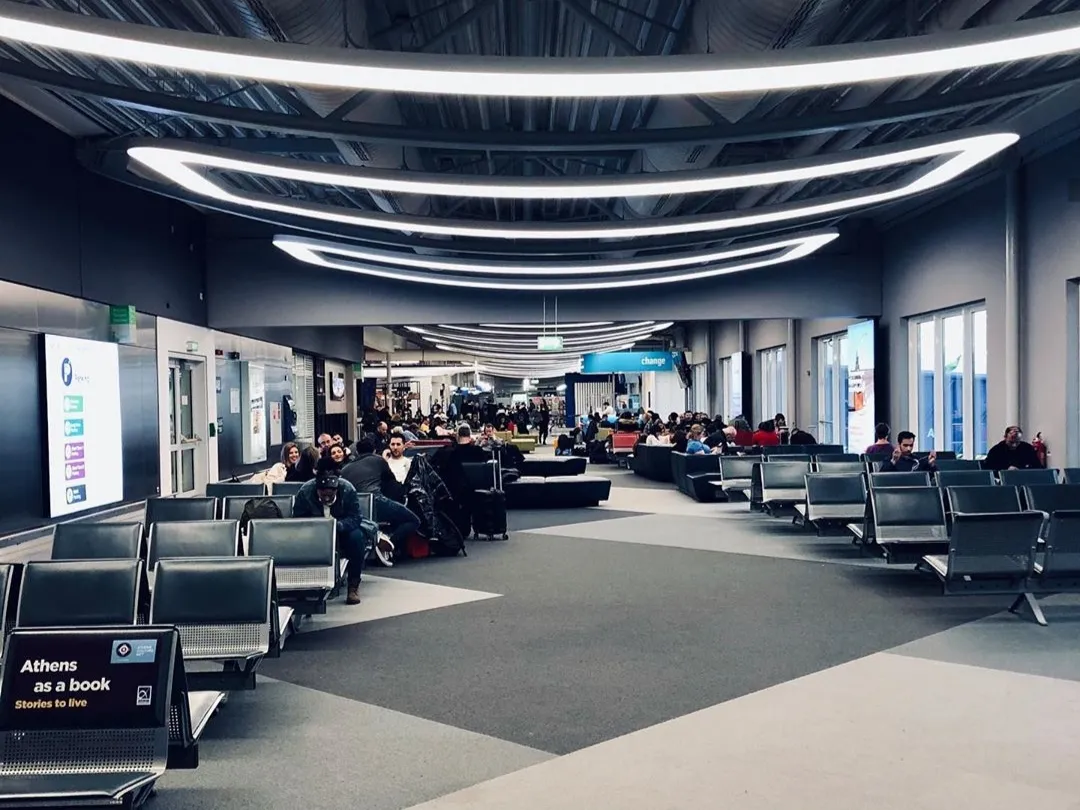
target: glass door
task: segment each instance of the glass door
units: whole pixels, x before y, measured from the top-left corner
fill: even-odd
[[[203,364],[172,358],[169,362],[169,403],[170,461],[172,492],[178,495],[195,493],[200,482],[197,454],[203,450],[203,439],[195,432],[195,375],[202,372]]]

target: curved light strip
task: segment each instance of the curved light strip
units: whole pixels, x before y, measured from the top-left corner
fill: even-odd
[[[516,347],[537,349],[537,338],[497,338],[455,334],[414,327],[404,327],[407,331],[420,336],[427,340],[458,343],[463,345]],[[563,345],[567,347],[582,348],[616,339],[630,339],[643,340],[672,324],[665,326],[656,326],[641,330],[622,332],[610,335],[587,336],[578,338],[564,338]]]
[[[818,217],[895,200],[941,186],[1018,141],[1018,134],[995,132],[960,138],[933,138],[914,148],[891,152],[876,149],[873,159],[881,168],[950,155],[954,157],[922,172],[909,182],[892,183],[865,191],[833,195],[813,201],[803,201],[746,212],[612,224],[560,225],[527,223],[511,225],[479,223],[467,220],[449,220],[349,211],[338,206],[288,201],[271,195],[232,191],[192,166],[207,165],[194,151],[190,160],[157,160],[152,167],[162,176],[191,193],[234,206],[345,225],[432,235],[511,239],[587,239],[624,238],[695,233],[761,225],[809,217]],[[403,263],[402,255],[368,250],[370,260],[391,262],[390,258],[373,258],[377,252]],[[839,163],[834,159],[832,164],[818,164],[810,177],[829,176],[828,167]],[[753,185],[772,185],[774,181],[762,182],[763,177],[780,176],[777,171],[760,173]],[[135,147],[130,151],[145,158],[148,147]],[[423,259],[429,268],[440,260]]]
[[[634,341],[625,341],[618,343],[601,344],[593,347],[587,352],[541,353],[494,352],[473,348],[440,343],[435,344],[436,348],[443,351],[465,354],[477,357],[481,362],[485,359],[492,360],[513,360],[518,361],[534,359],[566,360],[579,359],[583,353],[600,353],[627,350],[633,347]]]
[[[734,262],[681,273],[632,276],[616,280],[533,282],[480,278],[459,279],[443,275],[397,271],[356,263],[352,245],[277,234],[272,241],[275,246],[304,263],[399,281],[421,282],[444,286],[478,289],[530,290],[537,291],[610,289],[614,282],[623,288],[696,280],[790,262],[810,255],[839,236],[837,231],[830,229],[730,248],[727,254]],[[757,259],[752,256],[770,253],[776,254]]]
[[[450,95],[565,98],[670,96],[768,92],[891,80],[974,68],[1080,50],[1080,15],[1064,14],[1003,26],[990,26],[944,35],[916,37],[881,42],[811,48],[723,60],[710,55],[592,59],[461,58],[443,55],[321,48],[270,43],[146,27],[4,2],[0,7],[0,39],[110,59],[256,81],[331,88]]]
[[[481,323],[480,327],[491,327],[503,330],[532,330],[538,334],[542,334],[555,327],[567,330],[606,327],[618,328],[621,326],[611,321],[604,322],[577,322],[529,324],[515,324]],[[440,324],[439,328],[461,329],[466,330],[468,327]],[[641,324],[651,324],[654,322],[648,321]]]
[[[492,178],[468,175],[429,174],[334,165],[269,156],[256,156],[241,150],[206,147],[195,150],[179,142],[129,147],[128,155],[142,165],[183,185],[180,175],[184,169],[214,169],[326,186],[409,194],[503,199],[568,200],[714,192],[805,181],[868,171],[975,150],[984,150],[987,140],[940,137],[916,140],[917,146],[880,145],[836,155],[819,155],[800,159],[705,170],[689,170],[596,178]]]
[[[655,321],[642,321],[638,322],[614,324],[610,326],[573,329],[574,325],[568,325],[551,323],[547,325],[547,333],[542,326],[535,327],[534,337],[546,334],[558,334],[564,337],[580,337],[594,335],[598,336],[604,333],[628,331],[646,328],[655,324]],[[444,324],[439,324],[437,328],[474,334],[497,335],[504,335],[506,329],[515,328],[496,324],[481,324],[480,327],[499,327],[490,329]]]

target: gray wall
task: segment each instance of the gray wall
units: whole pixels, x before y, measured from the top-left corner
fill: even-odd
[[[0,279],[103,303],[135,306],[139,311],[197,324],[205,324],[203,260],[204,218],[191,207],[102,178],[83,169],[76,160],[74,140],[7,100],[0,97],[0,245]]]
[[[210,326],[231,331],[244,327],[308,325],[314,317],[320,325],[386,325],[538,320],[542,311],[542,296],[515,292],[467,291],[421,285],[405,285],[343,272],[302,265],[274,248],[266,238],[233,238],[215,235],[207,245]],[[826,317],[879,314],[881,297],[877,256],[838,254],[815,256],[798,263],[689,284],[559,295],[560,320],[675,320],[682,321],[772,317]]]
[[[889,420],[895,430],[909,428],[908,336],[906,319],[917,315],[986,300],[988,335],[988,437],[997,437],[1005,421],[1003,368],[1004,340],[1004,181],[998,178],[904,222],[886,233],[883,240],[883,333],[888,345],[890,389]]]

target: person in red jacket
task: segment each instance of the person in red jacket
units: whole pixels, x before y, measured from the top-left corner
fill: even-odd
[[[753,435],[753,442],[755,446],[778,446],[780,443],[780,437],[777,432],[774,420],[768,420],[759,424],[758,428]]]

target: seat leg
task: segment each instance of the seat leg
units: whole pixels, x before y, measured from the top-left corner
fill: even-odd
[[[1017,596],[1013,603],[1009,608],[1009,612],[1019,614],[1021,610],[1025,605],[1029,608],[1034,619],[1039,626],[1047,627],[1048,623],[1042,610],[1037,600],[1033,594],[1028,591]]]

